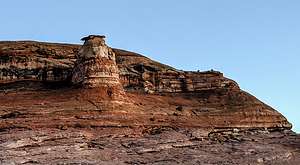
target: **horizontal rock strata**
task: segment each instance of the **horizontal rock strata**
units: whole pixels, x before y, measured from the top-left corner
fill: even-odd
[[[111,65],[101,68],[90,68],[90,70],[99,71],[95,77],[111,75],[112,81],[116,81],[118,69],[119,70],[119,78],[124,88],[128,90],[140,90],[150,92],[183,92],[204,90],[212,88],[220,88],[227,87],[238,88],[238,85],[233,81],[224,77],[223,74],[215,71],[203,72],[190,72],[180,71],[173,68],[151,60],[141,55],[134,53],[118,49],[112,49],[113,52],[109,52],[115,54],[118,68]],[[26,80],[46,82],[63,82],[71,79],[75,62],[80,46],[67,44],[55,44],[24,41],[25,42],[0,42],[0,83],[6,83]],[[90,61],[84,61],[87,63],[93,63]]]
[[[104,36],[89,36],[81,39],[85,41],[84,45],[81,48],[77,56],[77,60],[74,67],[72,74],[72,83],[76,85],[76,84],[80,84],[85,87],[91,88],[96,87],[100,87],[117,86],[121,85],[119,81],[119,72],[116,63],[115,59],[115,55],[111,48],[108,47],[105,43]]]
[[[292,126],[283,115],[245,91],[241,90],[236,82],[227,78],[220,72],[211,70],[206,72],[182,71],[160,63],[138,54],[123,50],[110,48],[105,44],[103,36],[92,35],[82,39],[86,42],[82,46],[69,44],[59,44],[28,41],[8,42],[0,42],[0,164],[179,164],[293,164],[298,165],[300,161],[300,137],[290,130]]]
[[[128,51],[117,49],[112,49],[105,45],[103,37],[99,36],[90,36],[85,39],[85,44],[81,47],[77,45],[45,43],[28,41],[10,42],[0,42],[0,66],[1,70],[0,75],[1,90],[6,91],[12,91],[17,88],[22,89],[31,87],[31,89],[43,89],[49,85],[57,87],[57,82],[64,87],[72,87],[72,84],[81,84],[87,87],[103,86],[110,87],[102,90],[98,88],[98,92],[89,91],[79,92],[81,97],[86,97],[85,101],[90,100],[97,102],[91,98],[99,97],[102,100],[106,98],[99,95],[113,95],[125,97],[125,93],[121,92],[124,88],[127,93],[154,94],[156,98],[160,95],[167,95],[167,97],[162,99],[167,103],[159,104],[159,100],[153,99],[143,100],[131,98],[136,106],[133,110],[153,108],[162,111],[166,108],[166,118],[172,118],[177,115],[183,116],[182,121],[187,120],[194,121],[195,126],[226,128],[242,127],[247,128],[255,127],[264,128],[291,128],[290,123],[277,111],[261,102],[249,94],[241,90],[236,82],[225,77],[219,72],[213,70],[204,72],[182,71],[152,60],[144,56]],[[181,98],[173,101],[167,101],[174,96]],[[102,105],[96,105],[102,109],[109,109]],[[137,116],[133,120],[143,123]],[[151,115],[152,111],[146,111],[146,116]],[[194,101],[185,104],[187,98]],[[182,124],[186,126],[194,124]],[[180,112],[183,108],[184,113]]]

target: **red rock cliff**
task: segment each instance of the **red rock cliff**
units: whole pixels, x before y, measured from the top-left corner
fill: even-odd
[[[0,89],[7,91],[12,90],[18,87],[24,88],[43,89],[45,84],[60,83],[71,88],[72,84],[67,82],[81,83],[90,87],[97,86],[103,83],[107,85],[117,84],[121,83],[123,87],[128,94],[135,93],[145,93],[136,97],[130,97],[135,101],[137,106],[131,109],[141,108],[145,110],[151,107],[152,111],[146,111],[153,116],[156,114],[165,113],[165,120],[171,121],[165,123],[173,124],[168,116],[173,113],[182,117],[175,120],[182,125],[221,128],[286,128],[290,129],[291,125],[282,115],[272,108],[268,106],[249,94],[241,90],[236,82],[225,77],[220,72],[214,71],[201,72],[181,71],[152,60],[144,56],[131,52],[107,47],[101,37],[91,36],[85,39],[85,43],[80,50],[80,45],[47,43],[27,41],[9,42],[0,42],[0,81],[1,85]],[[139,103],[144,94],[150,94],[148,97],[157,97],[151,100],[144,100]],[[131,120],[135,120],[143,122],[144,117],[135,114]],[[167,101],[173,97],[179,98],[172,101]],[[105,109],[104,105],[97,105],[101,107]],[[176,109],[181,110],[176,113]],[[184,108],[184,112],[180,111]],[[162,99],[166,101],[157,100]]]

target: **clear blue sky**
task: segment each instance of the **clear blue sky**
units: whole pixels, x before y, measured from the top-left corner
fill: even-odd
[[[222,71],[225,75],[237,81],[244,90],[248,91],[284,114],[293,125],[295,131],[300,132],[300,83],[300,4],[300,0],[189,0],[185,1],[159,0],[144,1],[140,0],[64,0],[8,0],[1,2],[0,11],[0,40],[34,40],[58,42],[80,43],[79,38],[89,34],[103,34],[107,36],[108,43],[113,47],[121,48],[138,52],[161,62],[186,70],[206,70],[213,69]]]

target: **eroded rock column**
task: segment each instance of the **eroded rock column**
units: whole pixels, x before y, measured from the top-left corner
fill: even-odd
[[[119,79],[119,72],[116,63],[115,59],[115,55],[111,48],[106,45],[104,40],[105,36],[100,36],[92,35],[81,39],[86,42],[84,44],[79,51],[73,72],[72,83],[76,85],[81,85],[86,88],[107,87],[121,86]]]
[[[127,98],[122,85],[119,79],[119,71],[115,59],[115,55],[112,49],[106,45],[104,40],[105,36],[91,35],[90,36],[82,38],[83,41],[85,41],[83,46],[81,47],[77,56],[77,60],[74,67],[73,71],[72,80],[71,80],[74,85],[78,86],[83,90],[79,93],[81,98],[86,98],[90,103],[92,99],[96,102],[107,101],[111,102],[112,100],[127,102]]]

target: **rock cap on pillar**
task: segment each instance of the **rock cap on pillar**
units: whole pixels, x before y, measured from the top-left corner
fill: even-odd
[[[84,37],[80,40],[85,41],[96,38],[103,38],[101,39],[107,38],[103,35],[91,35]]]

